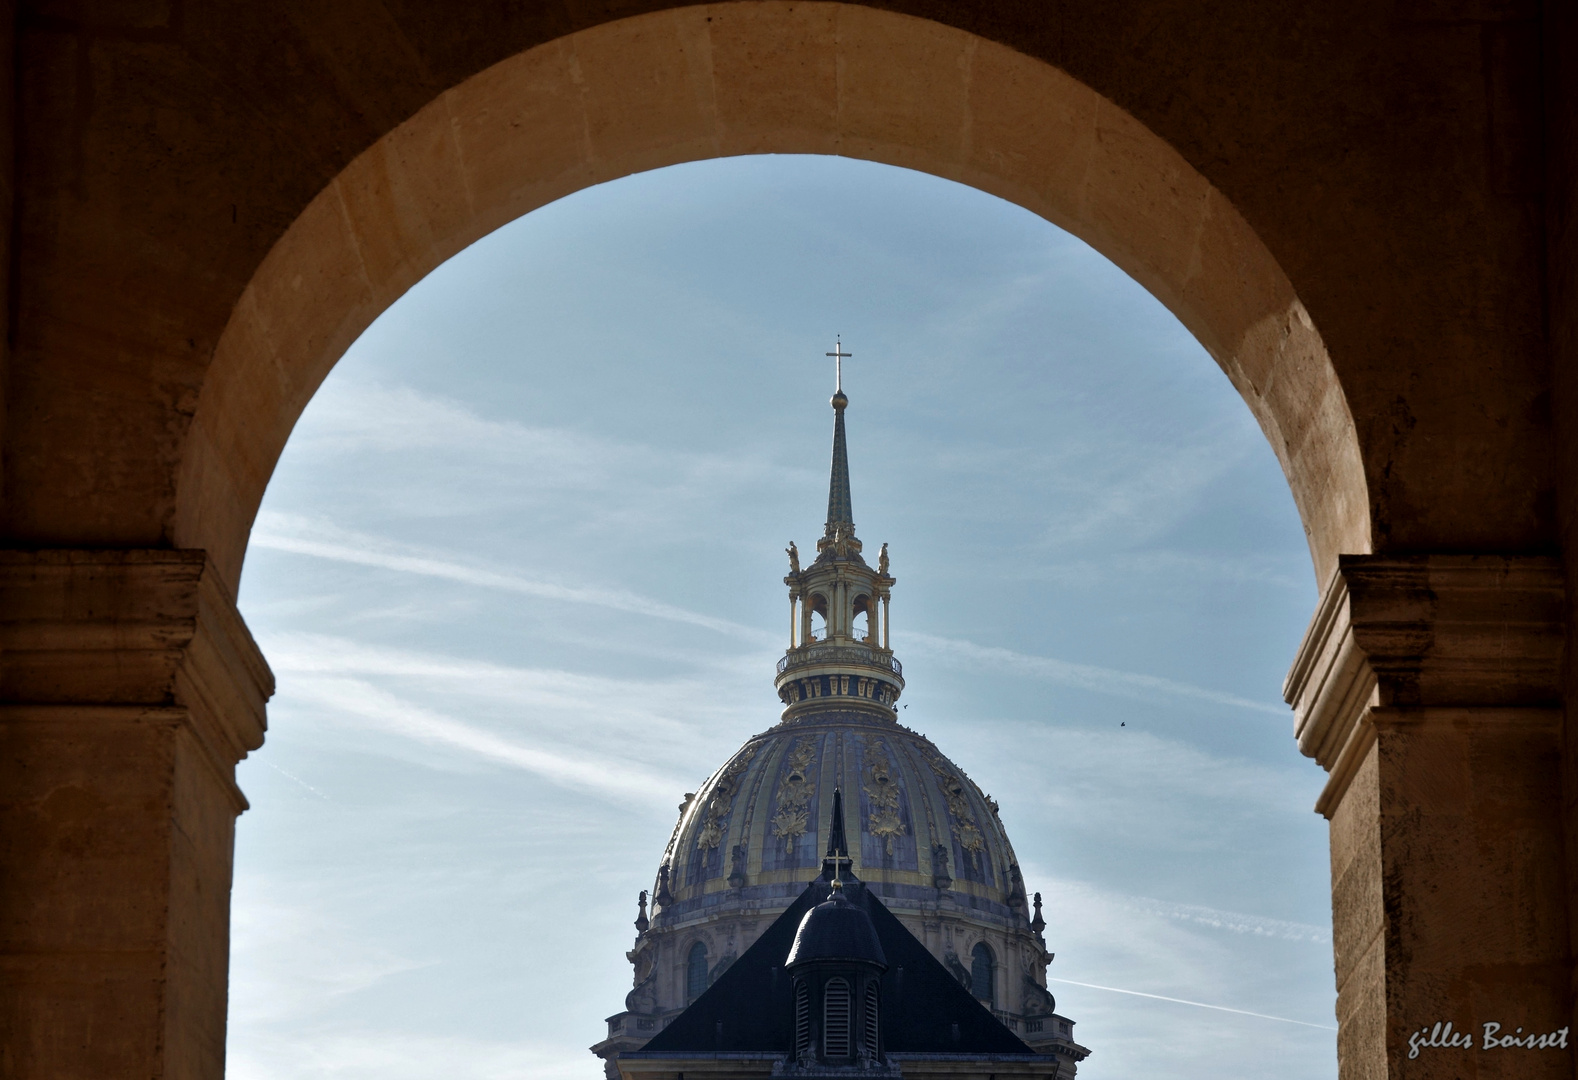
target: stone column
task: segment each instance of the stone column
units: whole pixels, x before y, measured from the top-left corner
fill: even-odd
[[[0,897],[0,1075],[23,1078],[149,1077],[218,1080],[224,1072],[231,875],[235,818],[247,805],[234,780],[234,764],[262,742],[273,677],[203,551],[0,551]]]
[[[1339,1063],[1342,1078],[1572,1077],[1575,1065],[1569,1050],[1483,1047],[1484,1023],[1500,1024],[1500,1035],[1543,1035],[1568,1026],[1570,996],[1562,832],[1560,671],[1565,593],[1556,559],[1454,556],[1344,556],[1312,622],[1285,687],[1300,748],[1331,773],[1316,809],[1330,820]],[[1474,1037],[1473,1048],[1424,1047],[1411,1059],[1410,1037],[1441,1022]]]

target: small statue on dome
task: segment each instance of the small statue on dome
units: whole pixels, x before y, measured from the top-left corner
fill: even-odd
[[[878,570],[880,575],[887,576],[889,569],[888,543],[884,542],[880,550]]]
[[[790,566],[790,573],[795,576],[801,572],[798,550],[795,542],[791,541],[786,551],[789,558]]]

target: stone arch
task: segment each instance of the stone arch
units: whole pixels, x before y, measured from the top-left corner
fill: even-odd
[[[864,640],[870,638],[876,628],[875,615],[875,606],[870,595],[865,592],[860,592],[851,599],[848,621],[850,634]],[[866,618],[864,623],[857,627],[857,621],[863,614]],[[857,634],[857,629],[864,631]]]
[[[1279,458],[1305,525],[1317,576],[1329,577],[1338,554],[1370,551],[1370,505],[1353,417],[1324,345],[1284,271],[1237,210],[1171,146],[1111,102],[1051,65],[972,34],[922,19],[846,4],[757,1],[650,13],[581,30],[508,58],[445,91],[370,147],[329,183],[280,237],[244,289],[219,340],[180,456],[171,539],[179,547],[207,549],[229,589],[238,581],[250,528],[273,468],[301,411],[350,343],[412,284],[466,245],[524,213],[587,186],[643,170],[709,157],[778,152],[837,154],[917,169],[977,187],[1037,213],[1090,243],[1156,295],[1200,340],[1243,396]]]

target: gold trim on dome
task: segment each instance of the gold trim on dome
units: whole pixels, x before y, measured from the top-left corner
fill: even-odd
[[[757,752],[757,746],[748,745],[723,772],[714,786],[703,814],[696,844],[696,849],[709,850],[719,847],[724,834],[723,820],[727,817],[738,789],[738,780]]]
[[[977,870],[983,870],[980,855],[985,846],[984,834],[977,824],[966,795],[965,780],[948,767],[946,761],[938,751],[929,747],[921,749],[922,755],[940,781],[950,814],[953,834],[961,849],[970,853]]]
[[[863,736],[859,737],[863,757],[862,786],[871,807],[867,823],[867,832],[885,841],[886,855],[893,856],[895,839],[906,834],[906,828],[899,812],[901,786],[893,775],[893,765],[884,739]]]
[[[913,816],[917,795],[925,821],[925,851],[917,840],[917,859],[924,858],[930,869],[930,883],[935,887],[940,887],[939,882],[948,877],[946,849],[942,842],[943,838],[938,828],[931,791],[916,761],[919,748],[924,742],[924,737],[904,729],[910,737],[898,741],[899,755],[911,793],[911,810]]]
[[[808,830],[808,805],[815,787],[809,776],[810,765],[817,757],[819,740],[814,736],[802,736],[797,738],[788,755],[787,771],[777,793],[777,808],[772,820],[773,835],[785,841],[786,850]]]

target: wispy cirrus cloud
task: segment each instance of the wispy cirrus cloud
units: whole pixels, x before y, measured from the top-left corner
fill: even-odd
[[[318,633],[288,632],[270,634],[264,642],[271,665],[282,678],[282,687],[292,689],[316,677],[353,677],[403,689],[415,697],[464,703],[469,712],[504,717],[528,730],[540,729],[550,716],[561,733],[570,732],[582,743],[606,742],[640,736],[682,751],[697,751],[698,727],[726,725],[737,713],[716,695],[718,677],[733,678],[752,689],[760,677],[750,665],[727,658],[702,666],[704,674],[643,679],[549,668],[501,664],[436,652],[395,647]]]
[[[1025,654],[997,646],[982,646],[973,642],[911,631],[904,636],[906,644],[917,643],[932,661],[955,666],[984,666],[1008,673],[1068,685],[1095,692],[1148,701],[1184,699],[1283,716],[1287,715],[1287,707],[1157,676]]]
[[[1058,984],[1059,1012],[1082,1020],[1076,1039],[1099,1050],[1105,1069],[1122,1076],[1170,1043],[1185,1058],[1225,1039],[1253,1037],[1268,1060],[1323,1051],[1330,1024],[1330,996],[1326,988],[1290,984],[1278,977],[1286,969],[1330,969],[1329,936],[1321,926],[1126,893],[1095,881],[1062,879],[1039,866],[1029,865],[1026,880],[1044,882],[1048,943],[1055,943],[1057,958],[1048,973],[1048,985]],[[1113,1030],[1133,1031],[1133,1037],[1112,1041]]]
[[[316,401],[291,439],[294,450],[323,464],[312,479],[314,492],[349,507],[371,503],[411,520],[529,515],[563,535],[585,536],[614,530],[637,531],[657,542],[683,541],[699,521],[715,514],[721,501],[763,501],[772,492],[804,485],[813,474],[752,443],[708,452],[612,435],[608,428],[585,429],[486,417],[466,403],[397,383],[342,377],[338,395]],[[403,477],[399,487],[372,492],[357,480],[370,473],[397,473]]]
[[[593,606],[701,627],[722,634],[766,642],[768,636],[755,628],[655,600],[630,591],[575,585],[532,578],[503,569],[464,561],[431,550],[398,543],[363,532],[341,528],[314,518],[265,511],[259,517],[250,541],[251,546],[333,561],[444,580],[479,588],[499,590],[570,604]]]
[[[378,731],[459,752],[492,764],[519,769],[565,787],[587,791],[616,801],[654,807],[669,805],[683,781],[631,762],[573,749],[550,749],[497,733],[411,701],[363,679],[340,676],[306,676],[293,679],[292,695]]]
[[[1237,934],[1299,942],[1329,943],[1332,935],[1329,928],[1307,923],[1275,919],[1203,906],[1175,903],[1147,897],[1131,896],[1118,896],[1116,902],[1126,910],[1157,915],[1176,922]]]

